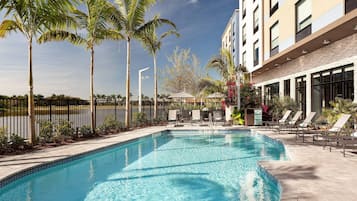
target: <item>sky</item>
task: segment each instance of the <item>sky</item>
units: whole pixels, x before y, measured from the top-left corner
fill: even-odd
[[[221,36],[228,21],[234,10],[238,5],[238,0],[159,0],[157,4],[148,11],[147,18],[159,13],[161,17],[173,21],[176,25],[181,37],[170,36],[165,39],[158,55],[158,68],[162,69],[170,65],[166,57],[171,55],[176,47],[188,49],[198,57],[203,68],[211,57],[218,54],[221,44]],[[39,45],[35,44],[33,48],[33,61],[34,93],[49,96],[53,94],[62,94],[89,99],[89,75],[90,53],[83,48],[73,45],[67,42],[52,42]],[[28,69],[27,42],[22,34],[14,33],[0,40],[0,95],[22,95],[28,93]],[[126,41],[106,41],[95,48],[94,94],[125,94],[126,58]],[[153,80],[153,60],[146,50],[142,48],[141,44],[134,41],[132,45],[131,68],[131,92],[137,97],[138,85],[138,70],[147,67],[151,68],[143,74],[142,86],[144,94],[151,97],[154,91]],[[164,93],[159,87],[159,93]],[[0,22],[4,17],[0,15]]]

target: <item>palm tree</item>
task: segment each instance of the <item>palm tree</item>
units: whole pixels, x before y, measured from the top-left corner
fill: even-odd
[[[127,52],[126,75],[126,97],[125,122],[125,126],[128,127],[130,126],[129,118],[130,104],[130,68],[131,46],[131,39],[141,39],[144,35],[147,30],[150,29],[161,26],[163,24],[169,24],[175,27],[175,25],[170,21],[166,19],[159,18],[158,16],[153,17],[152,19],[146,22],[145,19],[145,15],[149,8],[155,4],[157,0],[116,0],[118,7],[118,13],[116,21],[117,23],[117,27],[123,30],[123,34],[127,43]]]
[[[68,13],[73,7],[71,0],[58,0],[54,1],[42,0],[31,1],[27,0],[9,0],[0,2],[0,9],[6,9],[5,18],[0,25],[0,38],[6,37],[10,32],[19,32],[26,37],[28,45],[28,56],[29,78],[28,112],[29,125],[30,144],[35,144],[35,118],[34,114],[33,75],[32,45],[34,40],[45,31],[53,27],[60,27],[66,24],[71,24],[70,18],[68,17]],[[5,19],[9,17],[11,19]]]
[[[240,101],[241,103],[240,96],[240,88],[241,78],[242,74],[246,72],[247,71],[245,67],[241,65],[235,67],[232,55],[229,50],[225,49],[221,49],[220,55],[214,57],[209,60],[207,67],[208,68],[216,69],[221,75],[222,77],[222,81],[226,82],[231,81],[236,81],[237,87],[237,106],[239,110],[240,108]]]
[[[124,38],[119,29],[114,29],[109,25],[116,11],[115,7],[111,4],[105,0],[85,0],[85,12],[78,9],[74,9],[73,13],[75,16],[76,21],[76,25],[81,31],[85,31],[85,34],[80,34],[75,32],[71,32],[67,30],[57,30],[49,31],[43,34],[39,39],[40,43],[51,41],[67,41],[75,45],[83,46],[90,51],[90,100],[91,122],[91,128],[93,133],[95,132],[94,99],[94,49],[95,45],[98,45],[105,40],[119,40]]]
[[[176,30],[175,28],[163,33],[159,36],[156,34],[156,30],[154,27],[153,29],[149,29],[140,40],[145,48],[146,48],[153,57],[154,71],[154,117],[156,120],[157,116],[157,99],[158,93],[157,72],[157,66],[156,61],[157,57],[157,53],[161,48],[162,44],[162,40],[166,37],[170,35],[176,35],[178,38],[180,35]]]

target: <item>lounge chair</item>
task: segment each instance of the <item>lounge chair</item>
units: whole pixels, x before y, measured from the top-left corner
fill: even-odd
[[[301,111],[297,111],[291,120],[289,121],[285,124],[286,123],[280,124],[279,125],[279,132],[284,129],[284,130],[286,129],[290,131],[292,128],[296,127],[297,124],[296,124],[299,119],[301,116],[303,112]]]
[[[191,123],[198,122],[202,121],[201,120],[201,117],[200,110],[192,110],[192,111],[191,115],[192,113]]]
[[[285,124],[285,123],[290,115],[292,111],[291,110],[287,110],[283,116],[280,120],[277,121],[279,122],[269,121],[263,122],[269,126],[279,126],[281,124]]]
[[[342,151],[344,158],[346,154],[346,149],[355,149],[357,148],[356,144],[357,146],[357,132],[355,132],[350,135],[352,136],[345,136],[340,139],[339,139],[338,143],[342,145],[343,151],[343,153]]]
[[[304,121],[297,126],[296,131],[296,141],[300,135],[300,133],[303,139],[303,143],[305,138],[305,134],[306,134],[312,131],[308,130],[309,126],[312,124],[312,120],[313,120],[316,114],[316,112],[310,112],[308,116],[304,119]],[[301,130],[301,134],[300,132]]]
[[[176,126],[178,122],[176,121],[178,120],[177,117],[177,110],[169,110],[168,117],[168,121],[170,122],[174,122],[175,124]]]
[[[351,116],[350,114],[342,114],[335,124],[327,131],[321,133],[313,136],[313,143],[321,141],[324,142],[324,147],[328,145],[330,145],[330,152],[331,150],[332,144],[330,143],[334,142],[338,142],[337,143],[341,140],[343,136],[341,135],[342,129],[345,125]]]
[[[218,111],[213,111],[213,123],[216,124],[218,122],[223,122],[223,118],[222,111],[216,110]]]

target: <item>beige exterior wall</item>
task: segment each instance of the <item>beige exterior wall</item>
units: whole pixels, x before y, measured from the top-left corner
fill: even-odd
[[[272,69],[264,72],[253,77],[253,82],[258,85],[264,85],[276,82],[282,79],[290,77],[296,77],[310,73],[318,72],[324,69],[333,68],[339,65],[335,62],[341,61],[345,59],[352,59],[357,57],[357,34],[355,34],[335,42],[329,45],[319,49],[315,51],[283,64],[277,68]],[[336,66],[333,64],[336,63]]]
[[[264,60],[270,59],[270,27],[278,21],[279,21],[279,52],[295,44],[295,5],[299,0],[289,0],[279,1],[279,7],[277,11],[270,17],[270,0],[264,1],[264,35]],[[312,32],[316,31],[321,28],[343,16],[344,12],[344,0],[311,0],[312,8]]]
[[[317,0],[312,0],[312,19],[313,21],[319,18],[332,9],[337,6],[341,4],[345,5],[344,4],[344,0],[323,0],[325,1]]]

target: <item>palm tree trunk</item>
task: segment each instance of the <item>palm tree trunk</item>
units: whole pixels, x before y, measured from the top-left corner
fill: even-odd
[[[130,107],[130,38],[127,38],[127,58],[126,75],[126,101],[125,118],[125,127],[128,128],[130,127],[129,115]]]
[[[158,97],[157,99],[158,94],[158,90],[157,73],[157,69],[156,58],[156,54],[153,54],[154,70],[154,119],[158,118],[157,117],[157,112],[158,106],[157,102],[158,100],[157,101]]]
[[[34,103],[33,86],[32,59],[32,38],[30,37],[28,46],[28,50],[29,58],[28,56],[29,72],[29,87],[28,106],[28,113],[29,119],[28,117],[29,123],[29,132],[28,130],[30,137],[30,144],[36,144],[35,124],[34,107]]]
[[[91,54],[90,74],[90,103],[91,121],[91,129],[94,134],[95,132],[95,122],[94,105],[94,49],[95,48],[91,47]]]

